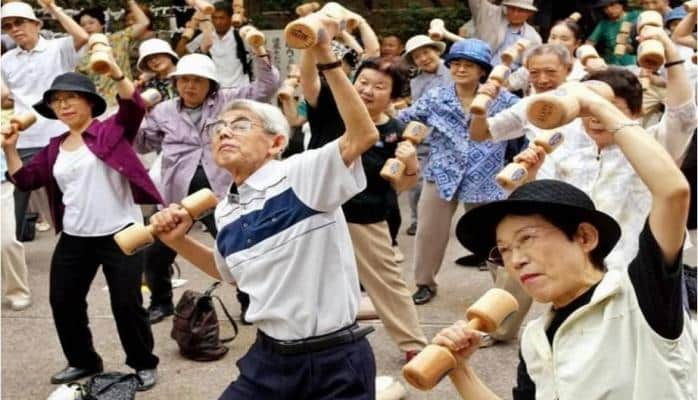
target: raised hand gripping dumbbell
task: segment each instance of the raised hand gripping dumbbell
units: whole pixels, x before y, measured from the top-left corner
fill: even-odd
[[[243,8],[236,11],[234,12],[231,18],[232,25],[236,28],[240,28],[245,22],[247,20],[245,14],[245,9]]]
[[[265,45],[266,41],[264,34],[256,28],[251,25],[247,25],[239,29],[240,37],[247,43],[248,43],[250,47],[255,48],[263,47]]]
[[[435,41],[440,41],[444,39],[449,40],[447,41],[455,42],[463,39],[463,37],[449,31],[445,27],[445,22],[441,19],[431,19],[430,26],[428,32],[428,36]]]
[[[500,57],[503,64],[511,69],[511,65],[521,59],[526,49],[530,46],[531,42],[526,39],[519,39],[514,45],[504,51]]]
[[[152,108],[163,100],[162,93],[161,95],[160,91],[154,88],[148,88],[141,93],[141,97],[145,102],[148,108]]]
[[[647,39],[641,41],[638,47],[637,53],[638,59],[638,65],[643,68],[653,71],[658,70],[665,62],[665,53],[663,45],[659,40],[653,39]],[[663,19],[662,15],[655,11],[644,11],[638,16],[637,23],[637,27],[638,33],[643,34],[643,30],[648,27],[655,27],[663,29]]]
[[[457,360],[450,350],[438,345],[431,344],[426,347],[408,363],[402,369],[403,375],[407,382],[416,388],[422,390],[428,390],[434,387],[452,370],[457,367]],[[519,307],[517,300],[509,293],[502,289],[494,288],[489,290],[467,310],[466,316],[469,328],[489,333],[494,332],[508,316],[517,311]],[[458,378],[454,375],[450,375],[453,380]]]
[[[630,32],[633,24],[629,21],[625,21],[620,24],[619,32],[616,37],[616,45],[614,49],[614,54],[621,56],[625,54],[627,49],[627,42],[630,36]]]
[[[289,47],[299,49],[306,49],[312,47],[318,42],[318,38],[322,35],[326,35],[332,38],[340,31],[345,29],[351,31],[357,27],[361,21],[361,17],[354,13],[346,9],[337,3],[331,2],[325,4],[320,10],[306,15],[291,22],[284,28],[284,37]]]
[[[425,125],[416,121],[412,121],[408,123],[403,132],[402,138],[410,142],[415,146],[423,141],[430,129]],[[394,182],[398,181],[403,176],[405,169],[405,164],[400,160],[396,158],[389,158],[386,162],[380,172],[381,177],[389,181]]]
[[[298,6],[295,9],[296,14],[302,17],[310,14],[320,9],[320,4],[317,2],[308,2],[310,3],[305,3]]]
[[[503,188],[509,191],[512,191],[525,182],[528,176],[528,171],[530,166],[526,161],[511,162],[501,170],[495,178],[496,182]],[[563,142],[564,137],[560,131],[545,131],[537,135],[533,142],[535,146],[542,148],[545,153],[549,154],[553,151]]]
[[[605,62],[599,55],[594,46],[586,44],[578,47],[577,52],[577,57],[581,63],[587,71],[591,71],[603,69],[607,66]]]
[[[209,2],[204,0],[185,0],[188,5],[200,11],[204,14],[209,15],[213,14],[214,10],[214,6]]]
[[[36,122],[37,118],[35,114],[31,113],[27,113],[25,114],[21,114],[11,117],[10,122],[9,130],[4,129],[2,134],[8,137],[17,134],[26,129],[30,126]]]
[[[125,254],[130,255],[142,248],[153,243],[157,234],[152,225],[145,226],[141,224],[134,224],[114,235],[114,239],[119,247]],[[184,198],[180,203],[193,219],[198,219],[206,215],[208,211],[216,207],[218,200],[210,189],[202,189]]]
[[[690,0],[692,1],[687,1],[683,3],[683,6],[686,11],[686,12],[690,13],[692,12],[696,12],[696,11],[698,7],[698,1],[694,0]]]
[[[487,111],[487,104],[493,98],[488,94],[483,92],[479,92],[472,101],[470,107],[470,113],[477,115],[484,115]],[[498,87],[504,86],[509,71],[509,67],[505,65],[501,64],[493,68],[488,77],[488,81],[494,84]]]
[[[111,56],[112,50],[108,39],[106,35],[99,33],[90,35],[88,42],[88,47],[90,55],[89,64],[90,68],[95,72],[102,75],[110,73],[113,67],[113,57]]]
[[[561,86],[555,90],[534,95],[530,97],[527,111],[527,115],[529,122],[541,129],[555,129],[570,122],[574,119],[580,116],[581,107],[579,102],[575,93],[579,91],[579,85],[583,85],[610,101],[615,97],[612,89],[608,84],[598,81],[586,81],[582,83],[568,83]]]

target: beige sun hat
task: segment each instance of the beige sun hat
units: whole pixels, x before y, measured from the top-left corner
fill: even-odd
[[[7,18],[11,17],[20,18],[31,20],[41,23],[41,21],[36,16],[32,8],[29,4],[22,2],[9,2],[4,4],[0,10],[0,18]]]
[[[534,6],[534,0],[506,0],[502,2],[502,6],[509,6],[523,9],[533,11],[538,11],[537,7]]]
[[[219,84],[216,74],[216,68],[212,59],[205,55],[201,54],[189,54],[181,58],[177,64],[175,71],[168,75],[168,77],[176,77],[186,75],[192,75],[202,77],[213,81]]]
[[[444,42],[432,40],[429,36],[425,35],[417,35],[412,37],[406,42],[405,49],[405,53],[402,58],[409,63],[414,65],[411,55],[413,51],[421,47],[427,46],[431,46],[437,49],[440,55],[444,52],[446,48],[446,44]]]
[[[166,54],[172,57],[175,65],[179,59],[177,55],[172,49],[169,43],[161,39],[153,38],[154,39],[149,39],[141,43],[139,47],[139,58],[137,64],[138,71],[147,72],[151,72],[144,60],[149,56],[160,54]]]

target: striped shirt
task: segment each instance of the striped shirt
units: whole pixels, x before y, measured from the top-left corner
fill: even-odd
[[[238,187],[239,194],[230,193],[216,208],[215,216],[219,232],[216,242],[216,261],[222,278],[229,282],[236,282],[239,288],[250,295],[250,304],[245,317],[267,335],[280,340],[294,340],[325,334],[345,327],[354,322],[358,310],[360,294],[354,252],[341,205],[366,188],[366,180],[360,158],[350,167],[346,167],[341,157],[337,140],[320,148],[295,155],[283,161],[270,160]]]

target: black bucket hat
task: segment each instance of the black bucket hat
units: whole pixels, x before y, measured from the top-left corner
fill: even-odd
[[[53,119],[57,119],[56,115],[49,105],[50,100],[53,93],[59,91],[63,91],[76,92],[87,98],[92,105],[92,116],[96,117],[104,113],[107,107],[106,101],[99,95],[93,82],[86,76],[78,73],[68,72],[56,77],[52,83],[50,88],[44,93],[41,101],[32,106],[38,113],[46,118]]]
[[[558,180],[538,180],[525,184],[517,189],[505,200],[492,202],[476,208],[465,214],[459,221],[456,228],[456,235],[460,243],[472,252],[478,255],[487,256],[489,252],[496,244],[496,227],[506,215],[532,215],[544,211],[578,217],[580,222],[588,222],[595,226],[599,233],[599,246],[604,258],[611,251],[619,239],[621,234],[620,226],[612,217],[596,209],[593,202],[584,192],[569,184]]]

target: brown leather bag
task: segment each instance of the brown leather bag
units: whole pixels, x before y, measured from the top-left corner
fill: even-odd
[[[222,282],[215,282],[203,293],[187,290],[183,293],[175,309],[171,336],[177,343],[183,356],[196,361],[211,361],[221,359],[228,351],[228,347],[222,344],[232,341],[238,335],[238,329],[237,325],[228,312],[220,298],[212,293]],[[218,300],[226,316],[231,323],[235,332],[232,337],[223,339],[219,338],[219,323],[213,302],[214,298]]]

